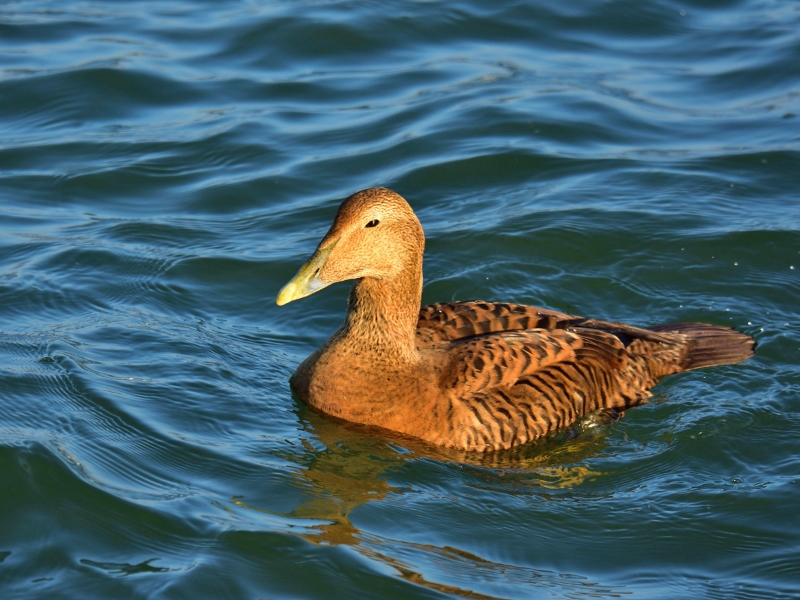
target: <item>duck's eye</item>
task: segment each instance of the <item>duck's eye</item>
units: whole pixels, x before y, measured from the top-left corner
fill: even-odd
[[[368,228],[375,227],[379,224],[379,220],[375,219],[367,223],[367,224],[364,226]]]

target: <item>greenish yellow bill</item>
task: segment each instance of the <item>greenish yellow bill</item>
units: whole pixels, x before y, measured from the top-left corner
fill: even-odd
[[[310,259],[301,267],[297,273],[280,291],[275,302],[281,306],[293,301],[310,295],[326,287],[332,283],[320,280],[319,274],[336,242],[335,242],[322,249],[318,249]]]

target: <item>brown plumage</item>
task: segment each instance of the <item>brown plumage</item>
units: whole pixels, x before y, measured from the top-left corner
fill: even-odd
[[[504,449],[536,439],[598,409],[624,410],[642,403],[651,395],[648,390],[663,376],[696,368],[741,362],[753,354],[753,338],[728,328],[701,324],[671,324],[644,329],[620,323],[605,322],[518,304],[483,302],[456,302],[428,305],[420,310],[424,237],[420,223],[405,200],[389,189],[375,188],[356,193],[341,204],[332,226],[312,257],[278,295],[278,305],[301,298],[336,282],[355,278],[344,324],[327,342],[300,365],[290,382],[303,401],[334,417],[402,432],[453,449],[483,451]]]

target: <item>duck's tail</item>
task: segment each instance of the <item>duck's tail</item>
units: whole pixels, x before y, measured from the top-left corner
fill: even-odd
[[[686,352],[681,363],[682,370],[689,370],[713,366],[739,363],[754,355],[756,341],[750,336],[726,327],[694,323],[672,323],[648,328],[655,332],[683,334],[689,338]]]

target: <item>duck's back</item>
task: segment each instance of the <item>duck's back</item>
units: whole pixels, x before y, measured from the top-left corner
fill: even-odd
[[[515,304],[483,302],[459,302],[429,305],[421,308],[417,331],[417,348],[447,353],[448,363],[439,382],[440,393],[447,399],[445,413],[437,417],[446,422],[429,441],[454,448],[486,451],[506,448],[535,439],[599,409],[623,410],[642,403],[650,396],[649,389],[663,376],[695,368],[740,362],[753,354],[754,342],[750,337],[727,328],[700,324],[670,324],[647,329],[589,319],[545,309]]]

